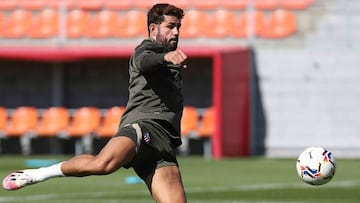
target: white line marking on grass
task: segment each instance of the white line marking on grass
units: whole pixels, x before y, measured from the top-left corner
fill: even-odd
[[[75,199],[80,197],[78,196],[82,196],[87,199],[105,197],[124,194],[125,195],[129,195],[150,194],[146,191],[132,191],[134,192],[126,191],[120,191],[116,192],[105,192],[71,193],[60,194],[54,193],[50,194],[28,195],[5,197],[0,197],[0,203],[4,203],[19,202],[20,200],[28,202],[34,202],[48,200],[69,199],[73,198]],[[240,191],[252,191],[269,190],[278,189],[278,190],[291,188],[296,189],[312,189],[317,186],[312,186],[304,184],[289,184],[277,183],[269,184],[258,184],[248,185],[228,186],[206,187],[196,187],[186,188],[186,193],[211,192],[219,192],[231,190]],[[326,185],[325,187],[332,188],[346,188],[360,186],[360,181],[342,181],[340,182],[333,182]],[[216,201],[207,200],[206,202],[227,203],[246,203],[249,201],[236,201],[238,200],[220,201],[216,200]],[[253,203],[279,203],[279,201],[250,201]],[[122,198],[121,200],[127,202],[132,202],[137,200],[131,199]],[[299,203],[301,202],[289,201],[283,201],[280,203]],[[199,202],[203,202],[201,201],[194,201],[194,203]]]

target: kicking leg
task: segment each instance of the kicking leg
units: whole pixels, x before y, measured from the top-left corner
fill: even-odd
[[[127,137],[121,136],[112,138],[97,156],[89,155],[79,155],[67,161],[47,167],[36,169],[19,170],[8,175],[2,182],[3,188],[7,190],[16,190],[28,185],[47,180],[47,179],[56,177],[67,176],[72,176],[79,177],[93,175],[103,175],[110,174],[131,161],[135,155],[136,147],[135,143]]]

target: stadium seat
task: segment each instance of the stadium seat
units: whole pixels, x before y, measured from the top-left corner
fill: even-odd
[[[217,38],[226,37],[230,36],[230,34],[236,23],[236,16],[234,12],[229,10],[219,9],[221,10],[216,10],[210,17],[209,24],[208,26],[212,28],[207,30],[206,31],[206,36],[209,37]]]
[[[233,10],[243,10],[247,8],[248,4],[248,2],[251,0],[221,0],[221,3],[220,3],[223,8]]]
[[[104,0],[104,4],[105,8],[112,10],[128,10],[133,6],[133,2],[135,1],[131,0],[120,0],[122,1],[116,0]]]
[[[20,38],[25,36],[29,29],[31,25],[32,21],[32,12],[21,9],[17,9],[17,10],[12,11],[5,22],[3,28],[1,35],[4,37],[9,38]]]
[[[35,135],[41,137],[47,136],[46,137],[56,136],[59,132],[67,127],[69,123],[70,119],[70,113],[68,109],[64,107],[51,107],[46,109],[45,109],[42,115],[41,116],[38,124],[34,130]]]
[[[147,10],[153,6],[155,4],[161,2],[158,0],[137,0],[133,1],[133,3],[136,9],[141,10]]]
[[[159,2],[164,2],[169,3],[173,5],[177,6],[183,9],[188,9],[190,6],[191,0],[163,0]]]
[[[28,36],[32,38],[45,38],[52,37],[57,35],[59,30],[59,15],[57,11],[52,9],[45,9],[41,11],[40,11],[37,16],[34,17],[33,23],[29,32],[28,31]]]
[[[65,136],[74,137],[80,137],[88,135],[94,132],[98,127],[100,123],[101,117],[101,113],[99,109],[95,107],[81,107],[78,109],[76,109],[74,113],[70,122],[69,126],[64,129],[63,132]]]
[[[196,9],[199,10],[209,10],[218,8],[219,5],[221,0],[197,0],[195,1],[191,1],[191,5]]]
[[[115,34],[116,29],[119,23],[119,16],[117,12],[108,10],[104,10],[97,12],[94,17],[87,30],[87,36],[92,38],[96,38],[113,37]]]
[[[18,4],[17,0],[0,0],[0,10],[15,10]]]
[[[280,7],[284,9],[295,10],[303,10],[308,8],[315,0],[279,0]]]
[[[106,111],[101,124],[100,125],[100,126],[95,132],[96,135],[101,138],[106,137],[106,138],[113,137],[116,133],[118,129],[121,117],[125,110],[125,107],[121,106],[122,107],[113,107],[106,110],[108,111]]]
[[[188,136],[191,132],[195,130],[198,124],[199,115],[196,107],[190,106],[185,106],[183,110],[183,114],[181,122],[181,135],[184,136]]]
[[[180,30],[181,32],[181,37],[186,38],[193,38],[198,37],[205,36],[204,32],[205,34],[206,29],[208,29],[207,25],[208,21],[208,16],[206,12],[199,10],[191,10],[187,11],[185,16],[182,22],[182,26]]]
[[[72,38],[77,38],[82,37],[88,28],[90,21],[90,16],[88,12],[82,10],[76,9],[75,10],[71,10],[67,15],[66,26],[66,32],[67,37]]]
[[[147,17],[145,12],[137,10],[132,10],[128,11],[124,14],[120,16],[120,22],[115,32],[115,36],[118,37],[132,38],[137,37],[144,37],[148,35],[147,30]]]
[[[46,6],[47,0],[17,0],[18,4],[19,7],[26,10],[41,10],[45,8]]]
[[[277,9],[279,5],[278,4],[278,0],[254,0],[254,7],[259,10],[272,10]]]
[[[0,107],[0,131],[1,131],[6,127],[7,123],[8,117],[7,109],[3,107]],[[1,132],[0,133],[1,135]]]
[[[297,24],[296,20],[296,16],[292,11],[288,10],[279,9],[277,10],[272,12],[268,18],[268,19],[264,25],[264,29],[262,29],[259,35],[262,37],[267,38],[284,38],[290,36],[296,32],[296,28]]]
[[[245,12],[241,13],[239,19],[234,27],[234,28],[231,33],[233,37],[238,37],[242,38],[250,36],[251,33],[254,35],[258,35],[260,33],[263,28],[265,21],[265,14],[261,11],[254,11],[253,13]],[[249,23],[250,21],[253,22],[252,27]],[[251,27],[254,29],[251,31]]]
[[[102,9],[103,5],[103,1],[101,0],[76,0],[78,1],[74,1],[74,4],[75,8],[79,9],[90,10],[98,10]]]
[[[67,9],[73,9],[75,6],[75,2],[78,0],[49,0],[51,1],[47,1],[47,6],[51,8],[59,9],[59,8],[63,7]]]
[[[213,107],[208,107],[210,108],[205,109],[199,126],[196,131],[197,135],[200,137],[210,137],[214,134],[215,130],[215,111]]]
[[[36,108],[28,106],[24,106],[16,108],[10,116],[9,122],[7,126],[4,128],[4,132],[5,136],[10,137],[20,137],[34,129],[36,127],[38,120],[38,112]]]

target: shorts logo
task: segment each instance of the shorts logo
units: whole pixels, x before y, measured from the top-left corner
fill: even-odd
[[[150,134],[149,132],[145,132],[143,137],[143,141],[144,139],[145,143],[149,144],[147,143],[150,143],[151,139]]]

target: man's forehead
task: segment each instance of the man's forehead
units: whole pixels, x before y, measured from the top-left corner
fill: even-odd
[[[180,18],[179,20],[176,16],[164,15],[164,19],[163,23],[168,23],[166,24],[171,23],[176,23],[174,24],[180,23]]]

